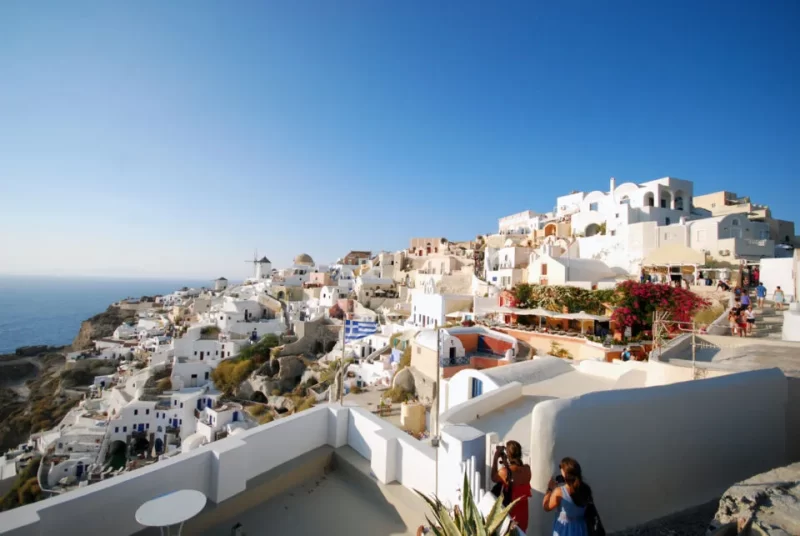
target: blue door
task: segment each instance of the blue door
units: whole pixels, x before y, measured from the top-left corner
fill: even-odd
[[[139,432],[143,432],[145,428],[145,425],[143,424],[139,424],[138,426],[138,430]]]
[[[235,411],[233,413],[233,420],[235,423],[238,419],[238,413],[239,412]]]
[[[172,426],[175,428],[179,427],[178,426],[178,419],[173,419],[172,422]]]
[[[471,380],[471,397],[474,398],[480,396],[482,393],[482,381],[473,377]]]

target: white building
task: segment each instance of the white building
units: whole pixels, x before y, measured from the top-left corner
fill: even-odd
[[[411,306],[411,315],[408,322],[413,326],[418,328],[443,326],[447,321],[446,314],[470,309],[474,296],[465,294],[437,294],[434,279],[429,279],[422,289],[416,289],[412,295]]]
[[[496,249],[490,247],[486,248],[484,261],[485,279],[488,283],[501,288],[510,288],[525,280],[524,273],[530,261],[531,248],[514,245],[512,241],[508,240],[503,248]]]
[[[622,270],[611,268],[602,261],[593,259],[578,258],[562,255],[554,256],[559,248],[552,246],[543,246],[539,252],[531,254],[531,263],[528,269],[528,283],[542,285],[562,285],[575,286],[590,289],[600,286],[614,287],[617,277],[626,273]],[[599,285],[603,282],[607,285]]]

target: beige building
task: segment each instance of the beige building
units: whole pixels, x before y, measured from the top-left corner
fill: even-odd
[[[696,197],[693,201],[695,208],[703,209],[709,211],[713,217],[734,214],[745,215],[750,221],[766,223],[769,227],[769,238],[777,244],[789,244],[800,247],[800,239],[795,234],[795,222],[773,218],[769,206],[752,203],[750,197],[740,196],[733,192],[721,191]]]

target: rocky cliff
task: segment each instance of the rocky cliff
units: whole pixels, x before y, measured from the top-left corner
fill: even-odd
[[[111,336],[117,327],[124,322],[136,318],[136,312],[131,310],[124,310],[114,306],[110,306],[106,311],[90,318],[82,322],[80,329],[72,344],[73,349],[78,350],[86,349],[92,347],[92,339],[107,337]]]
[[[731,534],[762,534],[774,536],[786,536],[800,534],[800,462],[766,472],[739,483],[728,489],[720,500],[719,509],[711,525],[712,528],[728,526],[735,527]]]

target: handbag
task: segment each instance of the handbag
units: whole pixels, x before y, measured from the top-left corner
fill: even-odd
[[[584,514],[589,536],[606,536],[606,531],[600,518],[599,513],[592,499],[588,503],[585,508]]]
[[[496,497],[503,497],[502,506],[508,506],[512,501],[512,497],[511,490],[513,478],[513,474],[510,468],[504,464],[506,466],[508,482],[508,486],[504,486],[502,481],[497,482],[492,488],[491,493]]]

